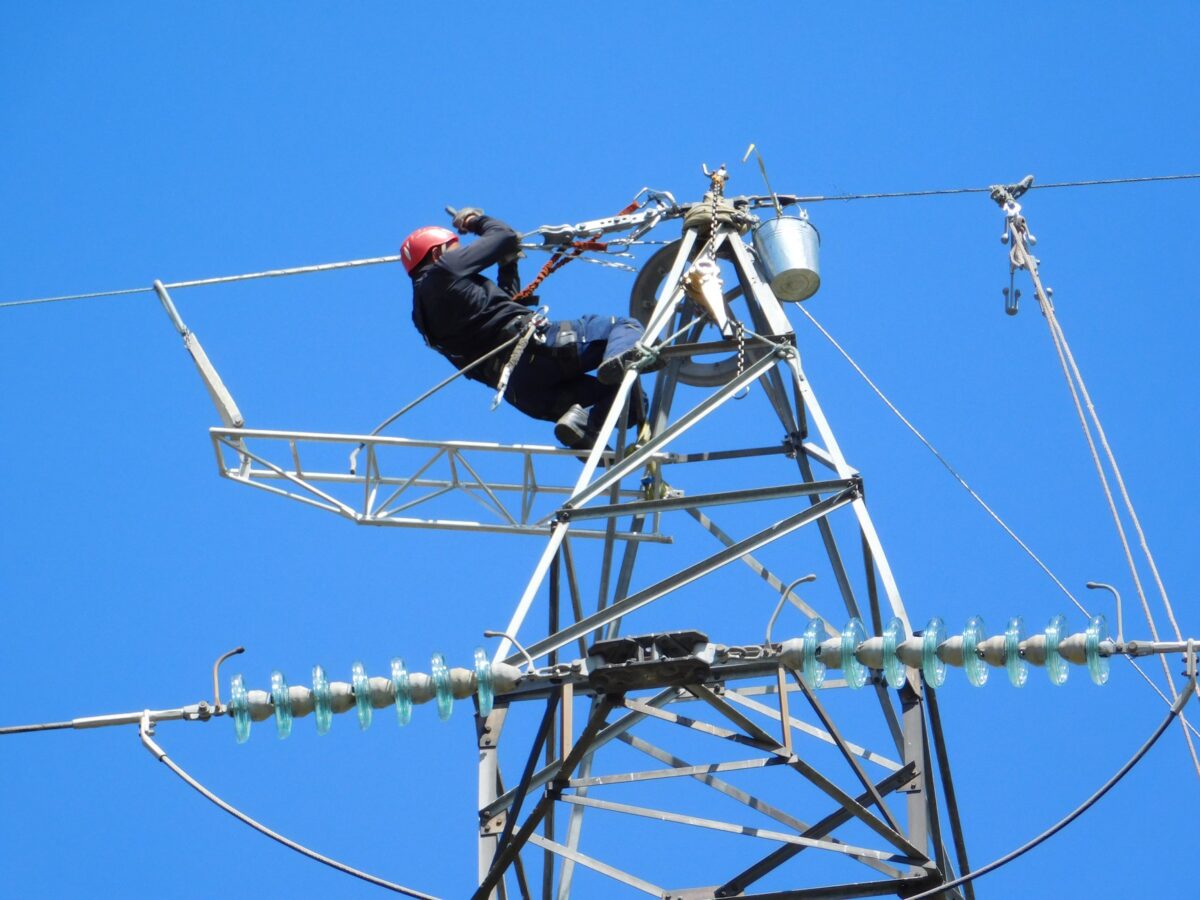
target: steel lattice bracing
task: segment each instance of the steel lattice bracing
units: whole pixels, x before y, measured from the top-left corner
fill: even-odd
[[[790,601],[804,616],[822,616],[828,636],[848,616],[875,624],[907,615],[862,494],[862,481],[841,450],[801,366],[791,326],[735,225],[718,216],[715,231],[701,221],[658,257],[661,283],[646,316],[646,339],[668,362],[655,381],[651,410],[654,436],[600,469],[597,450],[553,519],[551,535],[508,626],[496,659],[539,667],[480,724],[480,896],[521,894],[567,897],[584,871],[609,883],[609,889],[664,897],[901,895],[939,884],[953,868],[933,796],[920,683],[914,678],[895,699],[878,683],[850,695],[841,681],[814,692],[796,673],[771,666],[752,679],[726,677],[720,664],[697,677],[694,659],[663,659],[636,676],[630,663],[611,665],[614,680],[577,685],[565,660],[587,657],[595,642],[674,628],[701,628],[727,664],[735,630],[747,628],[745,604],[719,599],[731,567],[753,575],[749,591],[778,595],[797,570],[823,569],[836,608],[821,608],[791,592]],[[731,313],[738,299],[745,340],[704,341],[705,321],[685,299],[683,276],[701,254],[721,259],[737,285],[724,296]],[[657,572],[655,550],[621,535],[670,532],[678,545],[689,520],[709,534],[707,552]],[[688,446],[692,435],[710,436],[749,386],[763,410],[754,427],[723,431],[719,451]],[[534,744],[504,756],[504,729],[531,707],[542,710]],[[678,864],[702,832],[737,845]],[[576,532],[603,527],[607,538],[585,561]],[[637,377],[630,372],[607,424],[606,437],[618,438],[620,407]],[[742,524],[757,509],[761,523],[736,536],[716,521],[729,515]],[[649,861],[635,844],[641,840],[675,848]],[[807,535],[797,559],[779,555]],[[733,350],[741,354],[711,365],[702,360]],[[715,794],[728,817],[711,814]],[[630,484],[642,484],[643,497],[631,498]],[[693,480],[681,491],[675,474]],[[855,710],[841,722],[849,699]]]
[[[560,501],[571,494],[571,486],[549,482],[542,470],[554,459],[576,455],[557,447],[461,441],[433,441],[371,435],[351,435],[247,429],[213,428],[210,432],[221,476],[333,513],[362,525],[548,536],[551,518]],[[620,534],[621,540],[665,542],[670,539],[656,531]],[[351,471],[348,460],[361,449],[361,462]],[[642,496],[639,490],[623,490],[621,497],[631,499]],[[583,530],[579,537],[605,537],[603,532]]]

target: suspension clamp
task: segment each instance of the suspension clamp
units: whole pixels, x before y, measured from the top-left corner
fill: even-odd
[[[1018,241],[1026,240],[1030,246],[1036,244],[1036,237],[1029,232],[1025,219],[1021,214],[1021,205],[1016,201],[1033,186],[1034,175],[1028,175],[1019,182],[1008,185],[992,185],[990,191],[990,196],[1001,208],[1005,216],[1005,228],[1000,239],[1002,244],[1009,245],[1010,281],[1008,288],[1002,290],[1005,300],[1005,313],[1011,316],[1017,314],[1021,292],[1015,285],[1015,271],[1026,266],[1017,260],[1015,252]]]

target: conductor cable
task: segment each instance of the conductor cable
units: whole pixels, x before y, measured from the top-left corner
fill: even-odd
[[[205,286],[268,278],[337,270],[398,262],[402,258],[397,255],[392,255],[264,271],[168,283],[163,287],[171,289]],[[154,292],[154,287],[145,287],[9,301],[0,303],[0,308],[23,306],[47,303],[128,295]]]
[[[942,895],[953,888],[974,880],[1011,862],[1038,846],[1072,823],[1097,802],[1110,790],[1145,756],[1175,719],[1197,689],[1197,683],[1193,674],[1186,689],[1181,692],[1164,719],[1149,738],[1139,749],[1119,770],[1082,804],[1048,829],[1022,846],[984,866],[951,881],[911,897],[910,900],[925,900]]]
[[[992,187],[972,187],[966,188],[937,189],[890,192],[848,194],[825,196],[800,196],[795,198],[796,203],[808,203],[832,201],[845,201],[869,199],[888,199],[982,193],[991,193]],[[1200,173],[1074,181],[1030,185],[1029,190],[1102,186],[1192,180],[1200,179]]]
[[[173,761],[151,736],[153,726],[148,713],[143,715],[139,728],[139,734],[142,744],[151,754],[196,791],[220,808],[271,839],[307,857],[343,873],[360,879],[376,886],[419,900],[439,900],[435,897],[388,881],[360,870],[309,849],[281,835],[255,820],[218,797],[193,778]]]

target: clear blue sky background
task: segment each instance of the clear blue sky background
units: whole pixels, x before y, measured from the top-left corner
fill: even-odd
[[[1062,3],[1042,8],[667,2],[645,5],[42,4],[7,7],[0,28],[0,301],[393,253],[410,228],[440,219],[443,204],[478,204],[523,228],[614,213],[644,184],[698,198],[700,162],[733,166],[732,192],[759,191],[756,169],[736,164],[750,140],[763,149],[777,190],[810,194],[985,185],[1035,173],[1041,182],[1198,171],[1195,5]],[[421,670],[434,650],[463,665],[486,628],[503,626],[541,548],[540,540],[368,529],[217,479],[206,429],[217,421],[175,333],[150,295],[0,310],[3,507],[0,724],[186,704],[207,695],[211,660],[237,643],[250,649],[236,666],[259,688],[277,667],[301,684],[314,661],[342,679],[357,658],[378,674],[397,653]],[[1107,607],[1083,582],[1114,581],[1126,596],[1128,635],[1148,636],[1042,320],[1029,298],[1015,320],[1001,311],[1008,275],[998,210],[983,196],[811,205],[823,239],[824,288],[808,306],[1086,604]],[[1195,599],[1197,514],[1195,213],[1198,183],[1033,192],[1025,205],[1063,322],[1107,427],[1186,633],[1200,635]],[[26,735],[0,741],[0,865],[5,896],[365,896],[372,890],[278,848],[203,802],[142,751],[132,729]],[[161,743],[201,780],[278,830],[362,868],[443,896],[465,896],[474,877],[475,736],[465,704],[446,725],[424,706],[403,732],[383,713],[365,735],[345,716],[319,741],[308,718],[284,744],[263,725],[240,747],[228,722],[162,725]],[[177,293],[177,300],[255,427],[361,433],[449,371],[410,328],[407,278],[392,267]],[[804,363],[848,456],[866,475],[870,504],[915,624],[939,614],[955,629],[977,612],[994,628],[1016,613],[1036,627],[1060,611],[1080,630],[1084,619],[976,507],[797,313]],[[940,695],[973,861],[982,863],[1017,845],[1076,805],[1125,760],[1165,713],[1163,704],[1127,665],[1116,665],[1109,687],[1096,689],[1079,668],[1056,690],[1038,669],[1018,692],[999,673],[980,691],[954,670]],[[980,896],[1146,896],[1192,884],[1197,782],[1178,729],[1107,800],[1044,849],[980,883]],[[549,442],[548,429],[507,409],[491,414],[479,385],[457,385],[394,432],[413,437]],[[556,277],[542,293],[556,316],[625,309],[631,275],[581,266]],[[732,594],[708,626],[715,640],[754,639],[773,598]],[[773,443],[780,437],[760,399],[731,410],[726,428]],[[866,696],[831,699],[852,735],[878,727]],[[678,522],[680,552],[709,552],[704,534]],[[835,614],[832,580],[822,579],[809,597]],[[693,626],[683,604],[664,609],[664,627]],[[580,896],[611,896],[603,881],[580,881]],[[678,866],[664,883],[704,883]],[[674,849],[710,847],[679,831]],[[812,568],[798,550],[784,574]]]

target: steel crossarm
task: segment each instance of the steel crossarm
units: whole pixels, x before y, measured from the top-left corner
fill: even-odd
[[[221,477],[337,514],[360,525],[547,536],[551,530],[546,521],[530,522],[534,502],[539,495],[568,497],[576,488],[538,481],[535,461],[576,454],[549,446],[431,441],[384,437],[223,428],[210,430]],[[298,443],[364,445],[367,450],[365,467],[361,474],[327,471],[302,466]],[[486,509],[495,521],[476,521],[458,518],[417,518],[401,514],[451,493],[466,495]],[[429,456],[410,474],[396,477],[382,474],[379,451],[383,449],[402,451],[429,451]],[[489,480],[468,457],[502,458],[518,454],[523,460],[520,480]],[[639,528],[634,531],[576,530],[575,535],[582,538],[661,543],[670,543],[669,536]],[[251,445],[256,442],[281,442],[290,454],[290,469],[272,461]],[[333,495],[333,489],[361,485],[361,510]],[[449,468],[449,477],[434,477],[429,470],[438,463]],[[629,500],[642,496],[639,490],[620,490],[617,497]],[[236,464],[227,466],[221,454],[223,448],[235,453]],[[505,496],[519,495],[519,504],[510,509]],[[380,488],[392,488],[381,501]],[[276,487],[272,480],[291,487]]]

